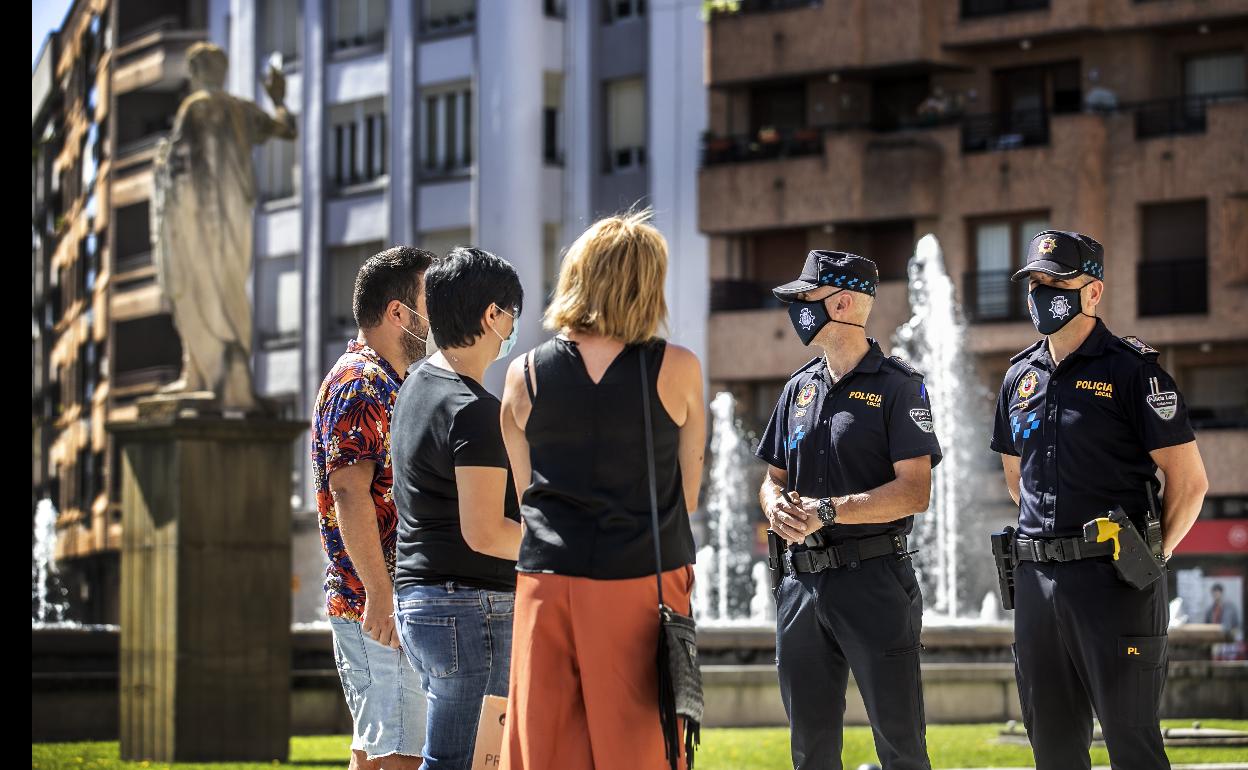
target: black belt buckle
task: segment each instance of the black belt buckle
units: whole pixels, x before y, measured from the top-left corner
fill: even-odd
[[[840,565],[832,548],[826,549],[814,550],[808,551],[811,557],[812,572],[821,572],[827,569],[837,569]]]
[[[1060,539],[1044,541],[1044,547],[1048,561],[1067,562],[1065,545],[1065,541]]]
[[[1043,541],[1031,539],[1015,539],[1015,548],[1016,552],[1021,549],[1029,556],[1031,561],[1038,562],[1042,562],[1047,561],[1047,554],[1043,547]]]

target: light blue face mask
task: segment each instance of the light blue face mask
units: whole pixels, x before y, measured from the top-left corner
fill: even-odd
[[[517,340],[518,330],[518,326],[515,315],[504,310],[499,306],[495,305],[501,312],[505,314],[513,320],[513,327],[508,337],[504,338],[491,326],[491,330],[503,341],[499,351],[494,360],[496,361],[504,358],[508,356],[514,348]]]

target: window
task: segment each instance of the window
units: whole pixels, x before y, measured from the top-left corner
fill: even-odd
[[[472,166],[472,93],[467,83],[425,91],[423,103],[423,166],[427,175],[432,176],[459,174],[467,171]]]
[[[1141,206],[1141,258],[1137,268],[1137,304],[1139,316],[1206,313],[1207,309],[1207,226],[1205,200]]]
[[[1012,275],[1023,265],[1029,243],[1036,233],[1048,228],[1047,216],[1025,215],[976,222],[971,225],[970,240],[973,250],[973,269],[965,275],[963,304],[969,318],[975,322],[1024,320],[1026,316],[1026,284],[1011,281]]]
[[[260,260],[258,268],[259,293],[266,300],[257,304],[257,324],[262,345],[268,348],[288,347],[298,341],[301,321],[301,277],[294,255]]]
[[[557,73],[544,73],[543,140],[543,160],[550,165],[562,165],[563,161],[562,123],[563,107],[563,77]]]
[[[421,30],[427,34],[447,34],[460,33],[472,29],[475,22],[476,4],[475,0],[422,0],[421,11]]]
[[[603,11],[603,17],[604,23],[609,24],[625,20],[639,18],[645,15],[646,7],[645,0],[604,0]]]
[[[1010,149],[1048,144],[1049,138],[1049,115],[1080,111],[1082,104],[1080,63],[1076,61],[997,70],[993,72],[994,113],[968,117],[963,123],[962,141],[964,152]]]
[[[117,390],[123,390],[132,386],[156,386],[175,380],[181,369],[182,350],[180,338],[169,314],[160,314],[129,320],[116,322],[111,331],[113,341],[112,378],[109,389],[115,397]]]
[[[329,22],[330,20],[329,41],[332,52],[340,52],[352,49],[379,47],[383,45],[387,18],[386,9],[386,0],[330,0]]]
[[[1245,54],[1235,51],[1199,55],[1188,57],[1184,62],[1184,95],[1190,97],[1207,97],[1221,95],[1242,95],[1247,87]]]
[[[1181,386],[1192,424],[1197,428],[1237,428],[1248,427],[1248,364],[1232,364],[1194,366],[1183,370]]]
[[[552,298],[557,284],[559,267],[561,263],[562,253],[560,246],[560,225],[547,223],[543,225],[543,288],[542,305],[544,309]]]
[[[114,273],[119,275],[151,265],[151,253],[149,207],[147,200],[115,209],[114,214],[116,233]]]
[[[806,99],[806,83],[799,82],[783,85],[764,86],[752,89],[750,93],[750,122],[751,134],[756,134],[763,129],[789,130],[807,126]]]
[[[355,280],[359,269],[368,258],[378,253],[384,248],[381,241],[331,248],[329,252],[330,287],[330,313],[329,322],[331,330],[340,331],[354,326],[355,322],[352,307],[352,300]]]
[[[472,245],[472,235],[470,229],[450,229],[439,231],[432,231],[421,233],[419,240],[420,248],[440,257],[447,255],[455,246]]]
[[[607,128],[607,171],[637,170],[646,164],[646,122],[644,81],[639,78],[611,81],[606,86]]]
[[[1163,99],[1145,103],[1136,107],[1136,138],[1145,139],[1152,137],[1204,132],[1206,127],[1206,111],[1209,104],[1226,99],[1242,98],[1245,94],[1245,56],[1240,52],[1222,52],[1191,56],[1183,60],[1182,95],[1176,99]]]
[[[366,101],[334,106],[330,110],[331,131],[328,149],[330,153],[330,166],[335,184],[339,189],[376,180],[385,176],[387,167],[386,126],[385,100],[379,98]]]
[[[265,62],[270,54],[276,53],[281,56],[284,68],[299,62],[301,50],[301,23],[300,0],[267,0],[261,4],[262,49],[258,53]]]
[[[299,174],[298,159],[299,141],[289,141],[277,138],[271,138],[260,147],[257,168],[257,179],[260,198],[262,202],[296,197],[298,193],[298,184]]]

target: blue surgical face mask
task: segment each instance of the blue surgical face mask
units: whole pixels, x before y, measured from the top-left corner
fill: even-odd
[[[491,330],[503,341],[499,351],[494,360],[499,360],[508,356],[514,348],[517,339],[518,327],[515,316],[500,307],[496,305],[502,313],[513,319],[513,328],[507,338],[503,338],[491,325]]]

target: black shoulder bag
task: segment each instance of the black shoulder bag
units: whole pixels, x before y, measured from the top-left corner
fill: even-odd
[[[679,613],[665,604],[663,597],[660,534],[657,504],[653,431],[651,418],[650,389],[646,363],[647,346],[640,346],[639,352],[644,416],[652,532],[655,551],[660,623],[657,656],[659,709],[666,754],[672,770],[676,770],[680,753],[679,716],[685,719],[685,752],[688,770],[694,770],[694,746],[700,742],[700,725],[703,719],[704,707],[701,675],[698,663],[694,618]]]

